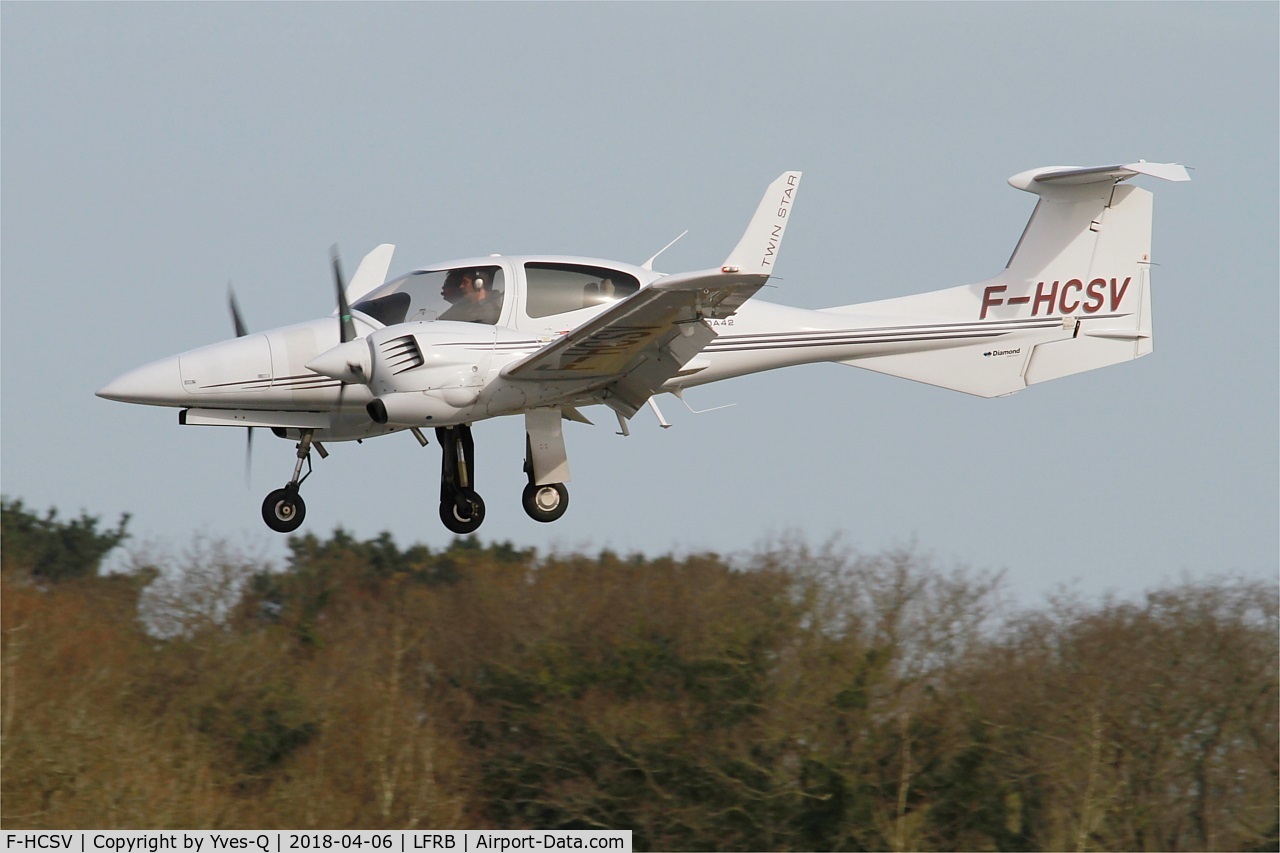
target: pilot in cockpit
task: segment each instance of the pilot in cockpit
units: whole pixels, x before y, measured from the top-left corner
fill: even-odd
[[[502,294],[492,289],[492,282],[488,280],[484,270],[452,270],[446,277],[440,294],[451,306],[439,316],[439,320],[482,323],[492,325],[497,323],[501,311]]]

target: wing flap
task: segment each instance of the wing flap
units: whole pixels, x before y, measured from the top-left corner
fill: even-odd
[[[630,372],[639,356],[667,348],[682,366],[716,336],[702,320],[728,316],[725,303],[745,300],[766,281],[768,276],[724,273],[718,270],[667,277],[615,304],[606,311],[555,341],[504,369],[503,375],[509,378],[533,378],[546,380],[581,379],[588,376],[614,377]],[[693,346],[677,344],[677,338],[688,339]]]
[[[767,282],[778,253],[800,178],[800,172],[785,172],[769,185],[740,241],[721,268],[666,276],[653,282],[557,340],[502,370],[507,379],[554,382],[573,381],[578,389],[585,386],[625,417],[631,417],[667,380],[679,374],[717,335],[708,321],[729,317]]]
[[[629,417],[668,379],[678,374],[717,334],[705,320],[727,316],[762,286],[768,275],[736,273],[711,270],[666,277],[622,300],[597,317],[503,370],[503,375],[511,379],[540,381],[589,380],[598,388],[608,388],[608,402],[617,404]]]

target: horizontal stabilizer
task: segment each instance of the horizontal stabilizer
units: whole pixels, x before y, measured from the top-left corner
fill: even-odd
[[[1040,194],[1046,186],[1072,186],[1094,183],[1111,183],[1128,179],[1139,174],[1178,182],[1191,180],[1186,167],[1175,163],[1151,163],[1141,161],[1132,164],[1090,167],[1063,166],[1043,167],[1026,171],[1009,178],[1010,185],[1021,190]]]

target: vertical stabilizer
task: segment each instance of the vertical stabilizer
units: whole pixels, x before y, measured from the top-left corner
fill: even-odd
[[[931,349],[851,359],[844,363],[983,396],[1006,395],[1032,384],[1137,358],[1153,351],[1149,275],[1151,263],[1152,193],[1122,182],[1139,174],[1177,181],[1188,180],[1186,169],[1178,164],[1142,164],[1096,167],[1049,167],[1016,174],[1009,183],[1040,198],[1003,273],[974,285],[829,310],[868,319],[922,317],[953,330],[956,343]]]

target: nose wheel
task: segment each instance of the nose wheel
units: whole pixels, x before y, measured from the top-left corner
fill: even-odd
[[[312,473],[310,453],[313,444],[323,457],[328,454],[318,442],[313,442],[313,432],[305,429],[297,446],[297,460],[291,480],[283,488],[274,490],[267,495],[262,505],[262,517],[267,526],[274,531],[282,533],[289,533],[298,529],[304,521],[306,513],[306,505],[299,493],[301,483]],[[305,461],[307,473],[303,476],[302,469]]]
[[[262,516],[266,524],[274,531],[284,533],[292,532],[300,527],[306,516],[306,506],[295,486],[275,490],[268,494],[262,505]]]

